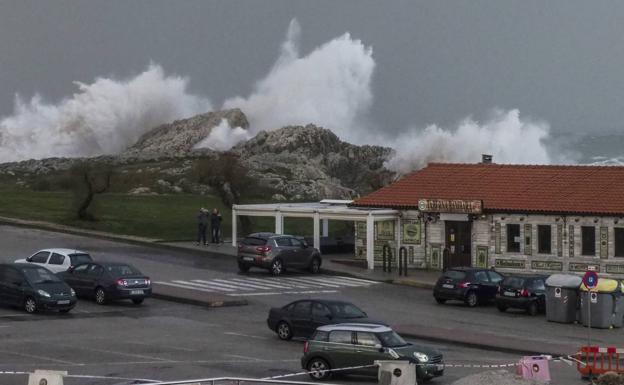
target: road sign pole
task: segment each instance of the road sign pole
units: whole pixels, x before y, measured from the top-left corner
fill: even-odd
[[[587,293],[587,301],[588,315],[587,313],[588,319],[588,346],[591,346],[591,310],[590,312],[591,304],[591,290],[588,290]]]

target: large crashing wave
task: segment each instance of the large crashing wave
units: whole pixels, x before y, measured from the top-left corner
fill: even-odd
[[[176,76],[167,76],[160,66],[152,64],[144,72],[129,80],[119,80],[104,78],[99,78],[90,84],[76,82],[78,89],[77,93],[55,105],[46,103],[37,94],[26,103],[17,96],[14,115],[0,119],[0,162],[15,161],[33,158],[58,157],[76,157],[118,153],[135,142],[143,133],[160,124],[212,110],[211,105],[207,99],[189,94],[187,90],[188,79]]]

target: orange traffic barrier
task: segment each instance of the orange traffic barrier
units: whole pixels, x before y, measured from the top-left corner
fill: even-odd
[[[620,374],[624,374],[624,349],[620,348],[612,347],[583,346],[576,355],[577,363],[577,369],[581,374],[582,377],[586,377],[597,376],[607,372],[615,372]]]

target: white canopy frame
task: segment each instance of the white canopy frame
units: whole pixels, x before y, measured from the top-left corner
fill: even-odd
[[[311,218],[313,222],[313,247],[320,248],[321,225],[325,237],[328,231],[328,220],[366,221],[366,257],[368,269],[374,269],[374,222],[379,221],[396,220],[400,219],[400,212],[392,209],[360,208],[347,206],[353,201],[343,200],[323,200],[319,202],[301,203],[248,204],[244,205],[232,205],[232,245],[236,247],[238,239],[237,226],[237,216],[275,217],[275,234],[283,234],[283,221],[285,217]]]

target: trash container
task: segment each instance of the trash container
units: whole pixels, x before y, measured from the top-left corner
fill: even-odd
[[[594,328],[601,328],[622,327],[622,287],[619,281],[611,279],[600,278],[597,287],[590,292],[582,284],[580,299],[581,304],[580,309],[580,315],[581,323],[585,326],[590,326]],[[590,308],[590,314],[588,317],[588,305]],[[587,322],[591,320],[591,325]]]
[[[582,282],[581,277],[575,275],[563,274],[553,274],[545,280],[546,292],[546,317],[548,321],[563,323],[572,323],[577,320],[578,298],[578,290]]]

